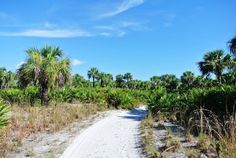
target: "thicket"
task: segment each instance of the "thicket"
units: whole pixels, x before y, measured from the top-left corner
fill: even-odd
[[[71,103],[75,102],[88,103],[94,103],[104,107],[120,108],[129,109],[133,108],[139,104],[139,103],[143,103],[147,101],[149,96],[149,92],[142,90],[136,90],[113,88],[80,88],[67,87],[63,88],[54,89],[49,91],[49,101],[52,103],[59,103],[66,102]],[[40,99],[40,94],[38,88],[33,86],[30,86],[23,90],[17,89],[8,89],[0,90],[0,96],[6,103],[13,104],[18,104],[20,105],[29,104],[32,106],[39,105]]]
[[[174,92],[168,92],[164,89],[160,89],[153,91],[148,102],[148,107],[152,114],[156,119],[162,119],[178,123],[186,128],[188,134],[192,134],[196,136],[206,135],[211,141],[211,143],[204,152],[206,152],[212,148],[212,146],[216,153],[220,154],[224,157],[231,157],[236,155],[236,91],[236,85],[219,85],[214,87],[208,88],[194,88],[189,90],[185,90]]]

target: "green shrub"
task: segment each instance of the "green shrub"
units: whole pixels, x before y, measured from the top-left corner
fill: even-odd
[[[121,103],[121,99],[118,94],[117,91],[116,91],[112,89],[108,91],[107,98],[107,102],[109,106],[112,106],[116,108],[117,110],[118,108]]]
[[[17,103],[18,104],[22,103],[22,102],[24,99],[23,91],[22,91],[18,89],[3,89],[5,90],[1,90],[0,93],[0,97],[5,101],[10,103],[11,104]]]
[[[0,128],[1,128],[6,125],[7,125],[8,121],[7,117],[7,113],[10,111],[9,106],[5,105],[1,99],[0,101]]]
[[[29,102],[32,107],[34,105],[36,100],[39,98],[40,98],[39,89],[37,87],[33,86],[28,86],[24,91],[25,99],[26,97],[27,102]]]
[[[157,113],[159,111],[165,112],[166,111],[180,110],[183,111],[193,111],[202,107],[205,109],[211,110],[213,112],[218,115],[225,115],[226,113],[231,114],[235,112],[236,106],[236,86],[226,86],[222,86],[202,89],[195,89],[189,90],[182,92],[178,92],[166,93],[166,91],[162,89],[155,90],[152,95],[151,95],[148,103],[149,107],[149,108],[153,113]]]

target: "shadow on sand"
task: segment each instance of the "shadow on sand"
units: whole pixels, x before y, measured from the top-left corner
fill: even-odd
[[[132,109],[134,110],[130,110],[127,115],[128,116],[119,116],[126,119],[131,119],[135,121],[141,121],[145,116],[147,112],[146,110],[142,109]]]

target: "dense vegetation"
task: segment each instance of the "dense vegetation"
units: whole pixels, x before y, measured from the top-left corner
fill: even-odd
[[[203,76],[195,77],[193,73],[187,71],[180,77],[181,83],[179,86],[175,86],[179,84],[173,84],[172,88],[165,87],[160,89],[154,90],[150,97],[148,104],[151,112],[155,119],[160,120],[168,120],[179,124],[187,130],[186,135],[192,135],[199,136],[199,150],[204,154],[211,152],[216,153],[217,157],[235,157],[236,153],[236,84],[236,79],[235,81],[236,73],[236,56],[235,52],[236,44],[235,42],[236,36],[228,43],[232,54],[226,54],[221,50],[210,51],[205,54],[202,61],[198,62],[199,69],[202,73]],[[211,78],[212,73],[215,77],[215,79]],[[177,80],[176,78],[171,80]]]
[[[111,74],[100,71],[95,67],[88,70],[88,80],[79,74],[71,75],[70,68],[70,60],[63,56],[63,51],[57,47],[46,46],[41,49],[37,49],[33,48],[26,51],[27,57],[25,61],[16,72],[8,71],[4,68],[0,68],[0,127],[7,125],[7,114],[9,110],[8,105],[18,104],[16,105],[44,106],[55,105],[62,102],[72,102],[93,103],[105,108],[132,108],[136,106],[140,103],[148,103],[148,107],[153,116],[159,116],[161,112],[166,115],[174,121],[178,122],[191,132],[197,135],[201,133],[207,133],[217,140],[225,140],[235,144],[236,134],[235,126],[236,124],[236,116],[235,112],[236,100],[236,37],[229,41],[230,54],[225,54],[223,50],[218,50],[207,52],[198,64],[199,69],[203,75],[197,77],[193,72],[189,71],[184,72],[180,78],[172,74],[165,74],[161,76],[152,76],[149,81],[144,81],[133,79],[132,73],[119,74],[115,77]]]

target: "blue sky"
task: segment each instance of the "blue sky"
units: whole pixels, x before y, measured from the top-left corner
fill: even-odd
[[[64,51],[66,56],[70,57],[73,61],[72,72],[81,74],[86,76],[88,68],[96,67],[102,71],[111,73],[115,75],[121,73],[130,72],[138,79],[147,80],[154,75],[160,75],[168,73],[180,76],[185,70],[190,70],[199,75],[199,73],[196,63],[201,60],[205,52],[217,49],[224,49],[227,54],[228,50],[226,42],[236,34],[236,22],[235,18],[236,14],[236,0],[230,0],[225,1],[221,0],[142,0],[56,0],[41,0],[35,1],[27,0],[15,1],[3,1],[0,6],[0,65],[12,70],[16,70],[17,66],[24,61],[26,57],[25,50],[32,47],[40,48],[46,45],[60,46]]]

